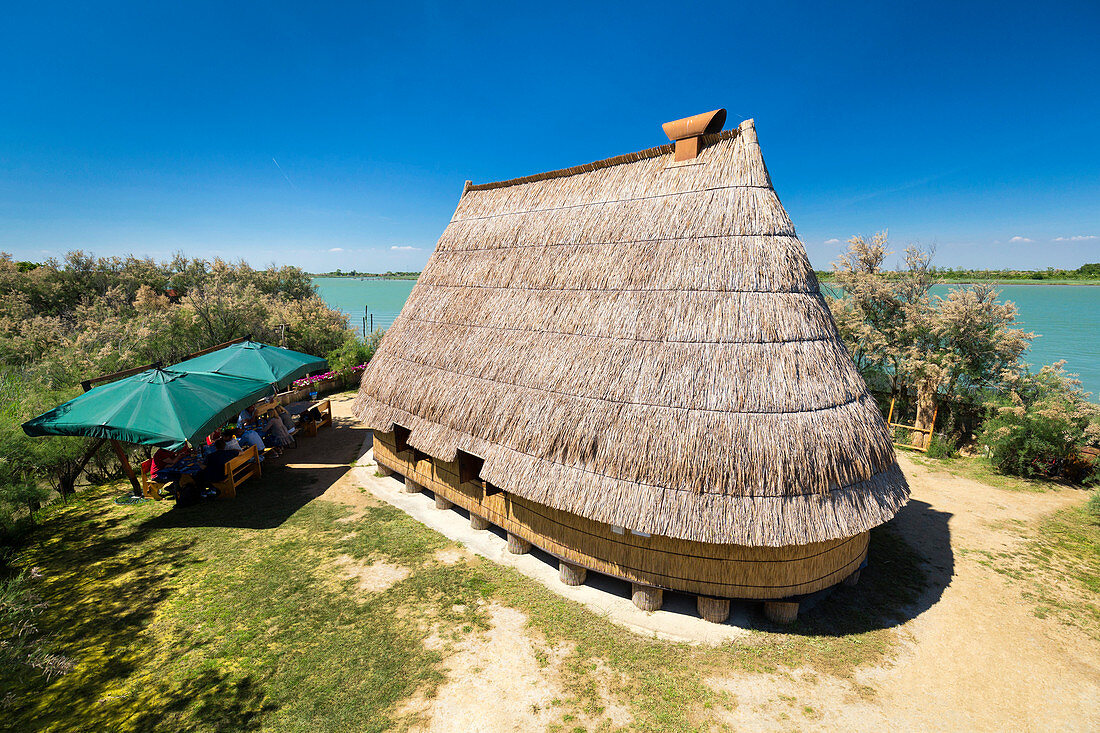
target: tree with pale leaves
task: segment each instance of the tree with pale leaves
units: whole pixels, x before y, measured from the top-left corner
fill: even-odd
[[[890,253],[888,233],[882,230],[868,240],[862,236],[851,237],[848,248],[834,264],[835,281],[842,291],[828,299],[839,331],[860,370],[872,385],[884,385],[893,396],[915,392],[917,399],[917,427],[930,428],[937,400],[999,387],[1005,374],[1020,370],[1020,358],[1035,335],[1014,327],[1018,311],[1012,302],[998,300],[995,286],[988,284],[954,288],[944,297],[930,294],[937,280],[932,261],[934,251],[912,246],[905,249],[905,267],[891,272],[882,268]],[[923,435],[915,433],[915,438],[923,442]]]

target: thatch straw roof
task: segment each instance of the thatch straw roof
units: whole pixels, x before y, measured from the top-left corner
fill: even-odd
[[[779,547],[851,536],[889,520],[908,498],[908,487],[895,458],[887,426],[839,337],[795,228],[775,195],[751,119],[735,130],[705,136],[699,158],[674,164],[671,144],[578,167],[504,182],[466,187],[452,218],[406,304],[364,374],[354,412],[371,427],[389,433],[397,425],[410,430],[408,444],[443,460],[454,460],[459,449],[484,459],[481,478],[507,492],[594,520],[659,535],[705,542]]]

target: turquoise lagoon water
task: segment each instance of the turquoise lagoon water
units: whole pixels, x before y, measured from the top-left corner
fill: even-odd
[[[1065,359],[1067,370],[1079,375],[1086,390],[1092,392],[1093,401],[1100,401],[1100,286],[1008,284],[998,287],[1001,299],[1012,301],[1018,306],[1021,327],[1038,335],[1025,358],[1035,367]],[[413,287],[415,281],[344,278],[314,278],[320,295],[331,306],[348,314],[353,327],[360,330],[365,309],[374,316],[374,326],[387,327],[401,310]],[[944,295],[957,285],[941,285],[932,289],[935,294]]]
[[[345,313],[349,316],[350,325],[357,330],[361,330],[364,317],[368,317],[368,332],[371,324],[369,316],[373,316],[373,327],[387,328],[400,311],[416,282],[412,280],[393,280],[358,278],[313,278],[319,294],[329,306]]]

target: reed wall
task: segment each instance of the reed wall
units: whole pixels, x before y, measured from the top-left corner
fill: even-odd
[[[393,433],[374,432],[374,458],[379,464],[401,474],[472,513],[482,517],[566,562],[632,582],[704,596],[749,599],[780,599],[809,593],[837,584],[857,570],[867,554],[868,532],[847,538],[787,547],[753,547],[731,544],[709,544],[657,536],[643,537],[627,529],[619,534],[611,526],[548,507],[505,492],[486,495],[482,482],[460,482],[457,462],[440,460],[422,454],[415,458],[412,451],[397,452]]]

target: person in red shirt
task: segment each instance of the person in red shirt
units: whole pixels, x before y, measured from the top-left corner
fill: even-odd
[[[179,470],[172,470],[190,451],[185,447],[177,451],[170,451],[164,448],[160,448],[152,455],[151,475],[154,480],[164,482],[175,480],[183,473]]]

